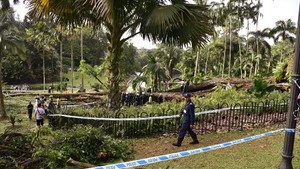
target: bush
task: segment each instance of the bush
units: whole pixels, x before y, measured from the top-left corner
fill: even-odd
[[[16,121],[16,115],[15,114],[11,114],[10,116],[9,114],[10,120],[10,122],[14,128],[14,126]]]
[[[49,163],[48,167],[52,168],[65,167],[68,159],[73,159],[77,161],[89,163],[99,165],[103,162],[108,161],[115,159],[126,159],[127,157],[132,151],[127,142],[119,140],[114,139],[106,135],[101,127],[95,128],[89,125],[86,126],[82,125],[77,125],[72,128],[66,132],[65,130],[58,130],[53,133],[53,141],[45,148],[41,148],[33,155],[36,157],[46,155],[48,156]]]

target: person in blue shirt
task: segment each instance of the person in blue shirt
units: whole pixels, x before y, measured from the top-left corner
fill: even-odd
[[[194,109],[195,111],[195,106],[193,102],[191,100],[191,95],[190,93],[186,93],[184,96],[186,101],[186,104],[184,110],[182,111],[181,112],[180,116],[184,115],[183,116],[183,122],[180,130],[178,139],[177,143],[173,143],[173,147],[174,146],[180,147],[183,140],[185,136],[186,132],[190,132],[189,133],[193,140],[194,141],[189,143],[192,144],[198,144],[199,142],[197,138],[197,136],[192,130],[194,127],[195,114]]]

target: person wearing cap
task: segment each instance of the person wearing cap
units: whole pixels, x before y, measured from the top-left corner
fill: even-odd
[[[190,93],[186,93],[184,96],[186,101],[186,104],[184,109],[181,113],[182,116],[183,114],[183,122],[180,130],[178,139],[177,143],[173,143],[173,147],[174,146],[180,147],[183,140],[185,136],[186,132],[190,132],[189,133],[193,140],[194,141],[189,143],[192,144],[198,144],[199,142],[197,138],[197,136],[192,130],[194,127],[195,114],[194,109],[195,111],[195,106],[193,102],[191,100],[191,95]]]

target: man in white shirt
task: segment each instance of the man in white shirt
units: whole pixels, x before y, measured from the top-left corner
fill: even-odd
[[[37,121],[37,125],[40,131],[40,126],[43,126],[44,122],[44,118],[45,112],[43,108],[41,106],[41,102],[40,104],[39,102],[38,107],[35,111],[35,116]]]
[[[183,93],[184,92],[184,88],[185,84],[184,80],[181,80],[180,84],[181,86],[181,91],[179,92]]]

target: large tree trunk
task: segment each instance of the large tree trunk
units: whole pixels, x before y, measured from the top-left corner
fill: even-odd
[[[74,67],[73,59],[74,61],[73,56],[73,34],[71,37],[71,91],[73,94],[73,75],[74,71],[73,73],[74,69],[73,71]]]
[[[123,51],[122,44],[118,38],[114,39],[113,38],[117,35],[111,35],[112,38],[108,40],[110,41],[110,43],[108,49],[109,53],[107,54],[108,68],[109,73],[108,82],[108,92],[107,105],[106,105],[109,109],[113,110],[119,107],[120,99],[120,89],[119,85],[120,79],[120,69],[119,71],[120,64],[120,60],[122,52]]]
[[[62,83],[63,79],[62,81],[63,77],[63,69],[62,54],[62,41],[60,41],[60,93],[62,93],[63,92],[62,87],[63,84]]]
[[[4,98],[2,90],[2,77],[3,79],[2,74],[2,48],[0,45],[0,110],[1,116],[5,118],[6,116],[7,118],[7,114],[5,110],[4,103]]]

